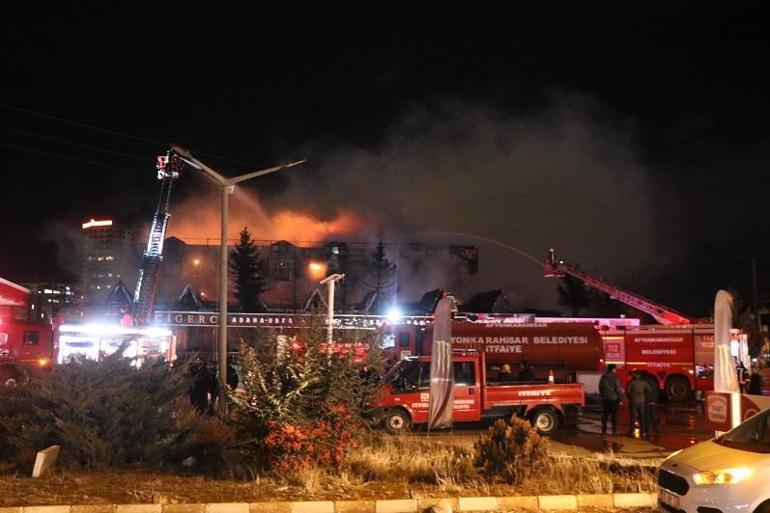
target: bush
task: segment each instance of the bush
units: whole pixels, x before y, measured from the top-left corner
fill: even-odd
[[[375,417],[370,406],[380,385],[376,364],[372,359],[379,355],[374,344],[367,349],[368,361],[356,362],[348,351],[329,354],[325,347],[325,330],[317,327],[302,330],[294,341],[274,335],[252,344],[241,343],[240,356],[242,390],[231,391],[228,395],[239,436],[262,465],[279,473],[300,469],[310,463],[338,470],[343,464],[349,449],[359,435]]]
[[[552,461],[549,455],[549,439],[540,436],[530,423],[517,417],[513,417],[508,423],[502,419],[495,422],[474,446],[475,452],[475,462],[485,476],[491,481],[499,480],[511,484],[521,484],[530,477],[550,469]]]
[[[274,423],[269,425],[269,433],[264,440],[264,444],[268,458],[267,462],[271,469],[280,474],[294,474],[312,466],[333,470],[339,470],[345,461],[349,449],[355,445],[354,432],[347,427],[351,420],[351,416],[343,407],[339,407],[329,418],[302,425],[296,425]]]
[[[54,443],[61,446],[60,464],[65,467],[88,468],[120,467],[133,465],[158,466],[166,462],[169,455],[178,452],[193,429],[191,425],[180,425],[179,412],[189,408],[185,396],[186,384],[183,369],[171,369],[165,364],[147,365],[138,369],[118,352],[99,362],[82,359],[55,367],[50,373],[40,372],[33,374],[29,385],[12,388],[8,387],[0,389],[0,457],[26,469],[32,464],[36,452]]]

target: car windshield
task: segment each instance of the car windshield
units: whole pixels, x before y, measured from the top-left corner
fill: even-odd
[[[729,432],[715,439],[715,443],[728,447],[741,450],[759,453],[770,453],[770,410],[766,410],[750,418]]]

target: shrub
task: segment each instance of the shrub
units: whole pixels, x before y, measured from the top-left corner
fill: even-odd
[[[527,421],[514,416],[510,421],[498,420],[489,428],[486,434],[482,434],[474,446],[475,452],[475,462],[485,476],[492,481],[498,480],[511,484],[518,484],[522,483],[532,476],[548,470],[552,466],[552,461],[549,455],[549,443],[547,439],[539,435],[535,429]]]
[[[296,341],[274,335],[251,344],[242,343],[240,351],[242,390],[232,391],[228,395],[240,439],[244,440],[263,465],[280,473],[302,468],[309,463],[338,470],[343,464],[349,449],[359,435],[375,418],[371,406],[379,387],[377,362],[371,360],[381,356],[373,342],[366,350],[369,359],[363,362],[355,361],[352,354],[353,344],[345,346],[351,350],[328,354],[325,345],[326,331],[318,326],[299,331]]]
[[[351,416],[343,407],[339,407],[329,418],[303,425],[269,424],[269,433],[264,441],[269,467],[280,474],[295,474],[307,468],[314,466],[332,470],[339,470],[345,461],[349,449],[355,445],[354,433],[346,425],[351,422]]]
[[[26,468],[31,464],[36,451],[53,444],[61,445],[60,463],[66,467],[96,468],[138,465],[149,466],[162,464],[169,454],[176,452],[192,428],[179,425],[178,410],[190,407],[183,398],[186,385],[183,369],[171,369],[165,364],[147,365],[138,369],[118,352],[101,361],[77,360],[54,368],[50,373],[40,372],[33,374],[30,385],[0,389],[0,458]]]

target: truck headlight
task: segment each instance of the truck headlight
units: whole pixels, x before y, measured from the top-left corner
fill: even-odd
[[[693,481],[698,485],[725,484],[736,484],[749,478],[752,474],[751,468],[745,467],[739,467],[737,468],[725,469],[721,470],[697,473],[693,475]]]

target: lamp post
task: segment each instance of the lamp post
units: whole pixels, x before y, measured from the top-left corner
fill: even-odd
[[[219,185],[221,191],[220,248],[218,272],[219,276],[219,305],[218,328],[218,346],[217,351],[220,392],[220,408],[224,407],[224,393],[226,384],[227,370],[227,302],[228,296],[227,241],[228,233],[227,226],[229,202],[229,195],[233,193],[236,184],[303,163],[306,159],[240,175],[235,177],[227,178],[198,160],[187,150],[175,145],[171,148],[181,159],[191,166],[202,171],[210,178]]]
[[[321,285],[326,284],[328,285],[328,292],[327,339],[327,352],[331,358],[333,351],[333,334],[334,312],[335,283],[345,277],[345,274],[337,274],[335,273],[325,278],[319,282]]]

